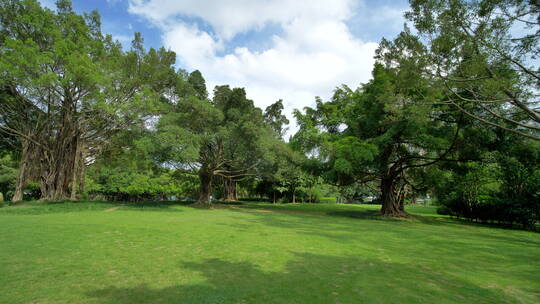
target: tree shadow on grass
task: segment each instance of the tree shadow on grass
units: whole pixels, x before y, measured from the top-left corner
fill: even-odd
[[[190,204],[193,202],[175,201],[151,201],[129,202],[101,201],[34,201],[30,202],[24,202],[12,205],[7,208],[2,208],[0,213],[9,214],[34,215],[44,214],[61,213],[92,211],[113,211],[109,209],[120,210],[160,211],[183,211],[173,206],[185,206]]]
[[[180,212],[184,210],[177,208],[173,208],[180,206],[188,206],[194,202],[188,201],[142,201],[140,202],[131,202],[122,204],[122,210],[141,211],[157,211],[176,212]]]
[[[237,212],[246,212],[251,214],[255,214],[263,216],[269,216],[271,221],[275,218],[271,215],[275,215],[284,214],[299,217],[313,216],[326,217],[348,218],[351,219],[376,221],[381,222],[403,223],[410,222],[417,222],[433,224],[437,224],[438,219],[415,215],[411,215],[408,217],[398,218],[382,216],[378,210],[363,209],[349,210],[345,208],[341,209],[321,209],[319,210],[315,208],[311,210],[299,209],[293,209],[286,205],[253,205],[245,204],[238,206],[231,206],[230,210]],[[297,222],[293,221],[291,224],[296,225]]]
[[[329,230],[354,233],[349,236],[356,238],[357,233],[365,231],[376,231],[377,227],[388,224],[392,225],[397,224],[395,227],[396,232],[406,232],[409,225],[420,224],[426,224],[444,228],[468,227],[462,223],[446,218],[430,217],[412,214],[407,218],[396,218],[381,216],[379,211],[363,209],[357,210],[325,210],[317,211],[293,210],[286,207],[288,206],[272,205],[251,205],[247,204],[241,206],[228,208],[231,212],[246,213],[257,216],[255,219],[247,220],[255,224],[262,224],[275,227],[289,228],[299,231],[307,231],[317,234],[324,234]],[[358,220],[358,226],[350,221],[331,221],[330,226],[326,224],[327,229],[321,229],[321,223],[317,219],[327,222],[323,217],[332,217]],[[465,231],[468,234],[480,237],[488,236],[497,239],[500,234],[493,236],[488,233],[481,233],[473,229]],[[516,238],[509,236],[503,236],[507,241],[524,242],[521,238]],[[471,223],[471,227],[485,227],[480,224]],[[456,231],[455,238],[459,240],[461,231]],[[362,221],[374,221],[373,225],[364,223]],[[503,232],[502,228],[499,227],[498,232]],[[345,241],[352,241],[348,237]],[[532,245],[528,241],[527,245]]]
[[[433,218],[410,214],[409,217],[397,218],[382,216],[380,210],[366,209],[361,209],[354,205],[349,206],[345,205],[317,204],[254,204],[238,202],[234,204],[218,202],[217,206],[225,208],[229,206],[231,209],[239,211],[243,210],[284,212],[285,213],[304,215],[313,215],[341,217],[369,220],[378,220],[395,222],[399,221],[414,220],[429,223],[433,223],[437,222],[438,218]]]
[[[325,212],[325,215],[330,216],[342,217],[358,219],[367,220],[374,220],[395,221],[402,221],[402,218],[397,218],[387,217],[381,216],[380,212],[375,210],[362,210],[360,211],[331,211]]]
[[[420,214],[409,213],[409,216],[405,218],[397,218],[382,216],[379,210],[364,209],[350,210],[345,209],[341,210],[336,207],[337,210],[317,210],[317,204],[309,205],[313,207],[313,210],[300,209],[296,210],[287,205],[275,204],[257,204],[241,203],[236,206],[231,206],[232,209],[237,211],[246,210],[261,210],[281,212],[292,214],[305,215],[320,215],[350,218],[364,220],[374,220],[392,222],[405,222],[409,221],[438,226],[453,226],[487,227],[491,229],[504,230],[524,230],[522,229],[500,224],[475,222],[468,220],[444,216],[427,216]],[[540,233],[540,229],[539,231],[531,231],[532,232]],[[227,203],[221,206],[227,207]]]
[[[462,279],[415,265],[386,262],[382,260],[309,254],[297,254],[280,271],[269,271],[249,262],[235,262],[216,259],[209,259],[199,263],[189,262],[180,265],[186,276],[196,277],[200,276],[203,280],[197,280],[192,284],[179,285],[160,288],[154,288],[144,284],[127,288],[113,286],[89,292],[87,296],[97,299],[99,303],[131,304],[142,303],[374,303],[441,303],[480,303],[513,302],[517,300],[512,296],[497,288],[482,288]]]
[[[336,246],[356,244],[375,252],[380,249],[427,264],[435,265],[443,263],[453,266],[458,266],[472,272],[489,276],[494,273],[532,282],[537,281],[540,264],[536,263],[540,244],[528,235],[510,235],[501,230],[496,231],[472,229],[466,226],[459,227],[459,224],[445,222],[443,218],[440,223],[433,223],[436,219],[414,216],[410,219],[394,219],[378,216],[375,211],[334,211],[329,214],[335,217],[335,221],[325,216],[293,212],[272,212],[240,208],[231,210],[235,212],[248,213],[255,216],[241,217],[232,224],[223,224],[242,232],[250,233],[255,225],[262,225],[275,228],[274,233],[293,233],[325,238],[335,242]],[[502,261],[514,261],[511,266],[518,266],[530,260],[530,271],[511,272],[498,264]]]
[[[338,205],[318,204],[253,204],[240,202],[236,204],[225,203],[218,205],[224,208],[229,207],[233,210],[237,211],[272,212],[279,212],[292,214],[305,215],[331,216],[344,217],[379,220],[394,220],[396,219],[381,216],[379,212],[375,210],[362,209],[350,210],[349,208]]]

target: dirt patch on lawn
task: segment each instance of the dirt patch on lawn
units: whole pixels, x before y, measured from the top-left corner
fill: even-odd
[[[118,206],[114,207],[104,210],[104,212],[111,212],[119,209],[123,207],[124,206]]]

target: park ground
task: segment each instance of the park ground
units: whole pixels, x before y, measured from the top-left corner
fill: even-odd
[[[540,233],[475,224],[436,215],[433,207],[412,206],[407,209],[413,216],[407,219],[391,219],[377,216],[377,206],[328,204],[312,205],[304,204],[276,205],[257,203],[219,204],[210,209],[196,208],[181,204],[147,203],[132,204],[81,202],[77,203],[30,203],[0,208],[0,303],[113,303],[118,304],[149,303],[540,303]]]

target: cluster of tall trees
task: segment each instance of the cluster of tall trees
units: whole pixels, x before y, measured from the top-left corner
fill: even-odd
[[[68,0],[58,0],[56,11],[42,8],[36,0],[2,0],[0,6],[0,165],[0,190],[11,193],[12,201],[22,200],[30,192],[45,200],[76,199],[89,196],[120,200],[142,199],[193,198],[200,204],[210,204],[213,198],[231,202],[242,196],[258,196],[274,202],[321,201],[328,197],[350,200],[377,195],[382,206],[381,213],[388,216],[406,216],[404,205],[425,194],[435,196],[444,207],[441,212],[476,219],[531,224],[540,218],[540,106],[538,96],[540,89],[539,67],[540,7],[535,1],[515,0],[411,0],[411,10],[405,14],[415,31],[406,28],[393,40],[381,40],[371,80],[357,88],[338,86],[328,102],[316,97],[315,106],[294,111],[299,130],[286,143],[283,139],[289,123],[280,100],[262,110],[247,97],[245,89],[220,85],[210,95],[200,71],[189,72],[175,68],[175,54],[165,48],[145,50],[140,33],[135,35],[131,49],[123,50],[120,44],[101,32],[98,12],[81,15],[74,12]]]
[[[170,171],[174,168],[197,173],[201,183],[199,203],[209,203],[212,186],[218,177],[223,181],[228,200],[236,199],[235,184],[243,178],[254,175],[258,165],[279,137],[274,129],[279,128],[280,106],[273,106],[267,116],[248,99],[244,89],[221,86],[215,88],[213,99],[209,99],[204,79],[198,70],[190,74],[174,68],[175,54],[163,48],[145,50],[141,34],[136,34],[130,50],[126,51],[109,35],[101,34],[99,15],[95,12],[81,16],[74,12],[70,2],[66,0],[58,1],[56,11],[41,7],[37,1],[3,1],[0,7],[1,37],[1,51],[0,68],[2,72],[0,129],[13,138],[12,146],[17,147],[20,160],[13,201],[22,200],[24,187],[31,182],[37,182],[40,188],[41,198],[45,200],[77,199],[79,194],[84,192],[85,169],[90,163],[113,164],[104,160],[117,150],[135,148],[140,154],[123,152],[128,163],[137,163],[133,157],[140,156],[154,161],[153,171]],[[123,136],[133,140],[140,137],[137,143],[119,140]],[[144,165],[133,168],[145,170]]]
[[[101,33],[99,15],[95,12],[81,16],[73,11],[70,1],[57,1],[57,11],[42,8],[37,1],[2,1],[0,7],[0,34],[1,52],[0,61],[1,81],[0,85],[1,103],[0,129],[10,136],[14,136],[16,145],[20,148],[20,163],[13,200],[21,200],[23,188],[30,181],[39,181],[42,199],[53,200],[77,197],[78,193],[84,191],[84,171],[86,161],[95,157],[112,136],[127,126],[142,122],[148,108],[167,86],[174,72],[175,54],[164,49],[144,51],[142,37],[136,34],[131,51],[123,51],[120,44],[107,35]]]

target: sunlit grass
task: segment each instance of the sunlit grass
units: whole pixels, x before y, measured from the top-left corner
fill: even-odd
[[[501,303],[540,303],[540,233],[465,224],[435,214],[433,207],[414,206],[407,210],[415,216],[400,221],[377,216],[378,206],[362,205],[315,205],[301,204],[279,205],[252,203],[237,205],[218,205],[211,209],[194,208],[180,204],[155,203],[131,204],[89,202],[85,203],[40,204],[0,208],[0,303]]]

